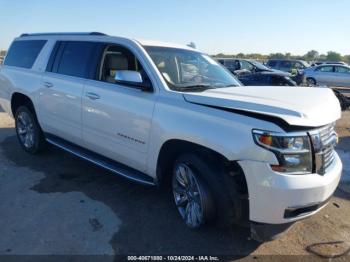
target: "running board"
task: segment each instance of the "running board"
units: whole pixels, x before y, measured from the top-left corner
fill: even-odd
[[[93,163],[118,175],[126,178],[132,181],[145,185],[155,186],[156,185],[153,179],[149,176],[137,170],[131,168],[127,166],[105,157],[86,149],[69,142],[50,134],[45,134],[47,142],[78,157]]]

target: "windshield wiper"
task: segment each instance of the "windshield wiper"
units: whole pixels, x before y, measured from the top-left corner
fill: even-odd
[[[230,84],[228,85],[222,86],[226,88],[227,87],[238,87],[239,85],[234,84]]]
[[[181,91],[186,91],[190,92],[197,91],[204,91],[209,89],[213,89],[216,88],[210,85],[200,84],[196,85],[191,85],[179,87],[176,87],[176,90]]]

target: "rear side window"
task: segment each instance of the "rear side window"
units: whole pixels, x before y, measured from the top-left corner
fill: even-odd
[[[95,50],[96,44],[92,42],[73,41],[65,42],[58,42],[55,47],[52,54],[49,63],[47,70],[56,73],[77,77],[86,78],[91,64],[96,61],[92,61],[93,56],[94,57],[96,49]]]
[[[27,40],[25,41],[17,41],[13,42],[9,50],[4,63],[5,65],[19,67],[28,69],[32,67],[40,52],[44,46],[47,41],[45,40]]]
[[[57,54],[56,59],[58,63],[53,63],[56,65],[54,69],[55,73],[72,76],[81,77],[86,77],[86,74],[89,63],[94,50],[95,44],[91,42],[79,42],[73,41],[75,42],[65,42],[60,45],[60,49]]]
[[[350,68],[338,66],[335,67],[335,72],[340,73],[350,73]]]

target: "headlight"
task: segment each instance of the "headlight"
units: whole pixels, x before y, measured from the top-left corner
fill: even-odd
[[[273,132],[258,130],[253,130],[254,141],[260,146],[273,152],[276,156],[279,162],[279,165],[271,165],[271,168],[275,171],[288,174],[306,174],[312,172],[312,156],[310,140],[307,134],[284,134]]]

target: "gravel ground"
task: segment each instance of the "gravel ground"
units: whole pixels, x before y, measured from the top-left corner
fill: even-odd
[[[275,241],[259,244],[249,239],[249,235],[246,229],[236,227],[229,230],[210,228],[200,231],[189,230],[183,225],[172,203],[171,197],[165,192],[133,184],[106,171],[55,148],[50,148],[44,155],[32,156],[23,152],[18,145],[13,126],[13,120],[0,111],[0,199],[0,233],[0,255],[23,254],[41,255],[60,254],[72,255],[159,254],[186,254],[235,255],[239,257],[249,259],[253,256],[282,254],[314,256],[312,252],[330,255],[340,254],[350,246],[350,114],[348,110],[337,124],[337,129],[340,136],[340,143],[337,149],[344,163],[344,170],[341,184],[327,207],[311,218],[298,222],[284,235]],[[329,241],[343,241],[336,244],[321,244]]]

